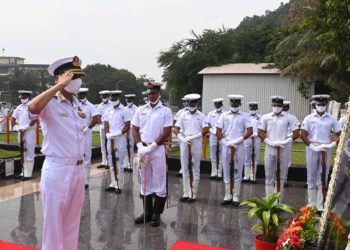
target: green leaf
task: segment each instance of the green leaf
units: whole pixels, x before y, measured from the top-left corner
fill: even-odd
[[[278,228],[279,225],[279,219],[277,214],[272,214],[272,218],[274,223]]]
[[[251,220],[254,215],[256,215],[257,211],[261,210],[259,209],[261,208],[255,208],[257,207],[253,208],[249,211],[248,215],[248,219]]]
[[[263,226],[264,228],[268,228],[268,227],[270,223],[270,211],[264,211],[263,214]]]

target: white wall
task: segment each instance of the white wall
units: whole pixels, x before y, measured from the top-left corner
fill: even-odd
[[[242,107],[244,111],[248,111],[248,106],[247,102],[252,101],[259,101],[259,112],[262,114],[271,112],[271,102],[269,97],[273,95],[280,95],[286,97],[287,100],[292,102],[290,111],[301,120],[310,113],[310,109],[309,100],[302,97],[298,90],[298,82],[294,81],[290,78],[285,77],[281,77],[278,75],[203,75],[203,92],[202,109],[205,114],[214,109],[213,103],[211,101],[212,99],[221,97],[225,99],[224,104],[225,109],[228,109],[228,100],[227,95],[232,94],[240,94],[244,96],[242,103]],[[310,94],[311,96],[314,92],[313,90]]]

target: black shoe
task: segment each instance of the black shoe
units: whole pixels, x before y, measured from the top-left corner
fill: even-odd
[[[178,200],[181,202],[188,202],[189,198],[190,197],[182,197]]]
[[[158,227],[160,224],[160,214],[155,213],[154,215],[153,213],[153,217],[152,217],[150,225],[153,227]]]
[[[286,183],[285,182],[284,187],[288,187],[289,185],[290,184]]]
[[[217,176],[210,176],[209,178],[210,180],[214,180],[217,179]]]
[[[134,222],[136,223],[134,224],[143,224],[144,222],[147,223],[151,222],[152,218],[152,215],[148,215],[145,217],[144,218],[144,214],[141,214],[139,217],[135,218]]]
[[[196,201],[196,199],[194,198],[188,198],[187,202],[192,203]]]
[[[257,184],[257,181],[255,180],[251,180],[250,183],[253,184]]]
[[[107,166],[103,165],[100,165],[96,167],[100,169],[101,168],[105,168]]]
[[[243,183],[247,183],[251,181],[248,179],[245,180],[244,178],[241,182]]]
[[[108,165],[104,167],[106,168],[104,169],[110,169]]]
[[[232,200],[231,206],[235,207],[239,207],[240,203],[241,202],[233,201]]]
[[[182,173],[178,173],[177,172],[176,177],[182,177]]]
[[[108,192],[112,192],[116,191],[116,188],[114,187],[109,187],[105,188],[105,191]]]
[[[89,184],[85,184],[85,189],[86,191],[89,187]]]
[[[21,180],[24,181],[30,180],[34,178],[32,177],[22,177]]]
[[[219,177],[219,176],[215,179],[218,181],[222,181],[223,179],[223,177]]]
[[[120,188],[116,188],[118,189],[115,189],[115,193],[119,194],[123,192],[122,191]]]
[[[230,200],[223,200],[225,201],[221,202],[221,205],[225,206],[228,205],[229,205],[233,202]]]
[[[21,175],[17,175],[13,178],[18,179],[22,179],[23,177],[23,175],[19,174]]]

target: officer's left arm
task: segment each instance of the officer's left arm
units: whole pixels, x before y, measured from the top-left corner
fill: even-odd
[[[108,121],[104,121],[104,131],[106,134],[110,132],[109,129],[109,122]]]
[[[155,142],[157,145],[161,145],[164,144],[165,140],[167,140],[171,134],[172,128],[172,126],[168,126],[170,127],[164,127],[163,132],[155,141]]]
[[[246,130],[245,134],[243,136],[244,140],[248,139],[253,133],[253,128],[252,127],[248,127]]]
[[[99,117],[100,116],[96,115],[94,116],[93,116],[91,121],[89,125],[88,124],[89,129],[91,129],[97,124],[99,124]]]
[[[297,129],[293,131],[293,133],[292,137],[293,141],[297,139],[298,138],[300,134],[300,130],[298,129]]]
[[[336,119],[334,119],[333,122],[333,128],[332,128],[335,133],[335,135],[332,139],[331,137],[331,140],[337,143],[339,142],[339,138],[342,130],[342,128]]]
[[[126,121],[124,124],[124,127],[122,129],[122,134],[127,133],[129,131],[130,127],[130,121]]]

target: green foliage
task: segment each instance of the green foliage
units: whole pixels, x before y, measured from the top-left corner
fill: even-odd
[[[246,205],[251,208],[248,214],[248,219],[250,220],[255,217],[259,220],[252,228],[252,232],[262,232],[263,236],[262,240],[269,242],[277,242],[280,225],[286,220],[281,216],[285,213],[294,213],[293,208],[287,205],[277,203],[281,193],[274,193],[269,196],[261,198],[250,198],[241,203],[241,205]]]
[[[197,34],[192,30],[192,37],[175,43],[167,50],[161,51],[158,60],[158,65],[164,68],[163,78],[167,83],[167,87],[171,94],[172,100],[172,105],[181,105],[181,97],[191,92],[202,93],[202,76],[198,75],[199,71],[208,66],[215,66],[230,63],[253,63],[263,62],[265,56],[267,45],[272,41],[272,35],[281,24],[285,15],[288,11],[288,5],[281,5],[275,12],[266,12],[266,15],[260,17],[256,16],[251,18],[247,17],[242,22],[236,29],[227,28],[223,27],[216,30],[204,30],[202,34]]]

